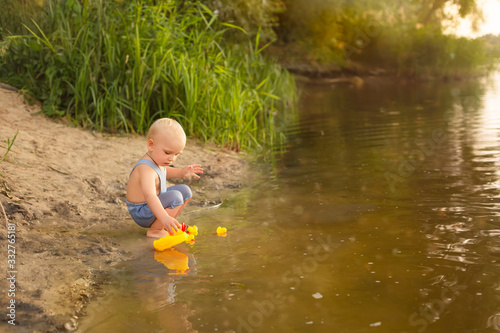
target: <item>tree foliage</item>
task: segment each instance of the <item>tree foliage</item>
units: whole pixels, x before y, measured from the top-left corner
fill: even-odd
[[[425,25],[432,24],[441,24],[442,21],[455,19],[445,10],[450,6],[455,6],[460,17],[462,18],[469,17],[475,26],[477,26],[483,18],[482,11],[479,5],[479,0],[419,0],[414,2],[416,8],[415,13],[419,22]]]
[[[486,53],[488,57],[496,58],[500,58],[500,34],[498,35],[488,34],[480,38],[484,41]]]
[[[444,34],[444,27],[454,23],[459,18],[468,17],[475,26],[483,19],[479,0],[336,0],[283,0],[286,9],[278,15],[277,35],[281,43],[288,45],[300,45],[296,48],[309,61],[321,63],[333,63],[343,66],[353,62],[364,62],[373,65],[381,65],[393,68],[399,72],[430,72],[434,68],[448,72],[463,68],[467,71],[481,64],[485,60],[481,42]]]

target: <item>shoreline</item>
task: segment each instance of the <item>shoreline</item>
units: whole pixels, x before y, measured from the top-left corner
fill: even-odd
[[[127,259],[127,251],[113,235],[128,234],[139,239],[145,235],[147,229],[137,226],[129,216],[125,203],[126,184],[129,172],[145,150],[145,137],[130,135],[123,136],[94,134],[89,130],[73,127],[63,119],[49,119],[41,113],[38,105],[28,106],[17,92],[0,88],[0,158],[7,150],[7,139],[11,140],[19,128],[19,133],[6,159],[0,163],[0,201],[5,210],[5,216],[0,208],[3,223],[0,237],[4,245],[2,267],[4,272],[15,271],[15,284],[4,278],[0,283],[6,302],[15,304],[14,314],[16,326],[30,331],[49,332],[62,330],[75,331],[87,304],[101,292],[100,286],[106,282],[113,267]],[[204,173],[199,180],[192,179],[184,180],[193,190],[194,196],[185,213],[220,203],[245,183],[247,162],[242,154],[189,139],[186,148],[176,161],[179,166],[195,163],[204,166]],[[9,237],[15,238],[12,268],[7,263]],[[12,327],[5,313],[0,322],[0,327]],[[183,180],[175,180],[171,185]]]
[[[426,75],[419,76],[399,75],[393,71],[380,68],[375,68],[371,70],[342,70],[344,69],[333,70],[328,66],[311,66],[304,64],[282,64],[290,73],[294,74],[297,82],[316,84],[341,84],[346,83],[358,87],[362,86],[364,81],[383,80],[389,80],[407,83],[412,82],[416,83],[420,82],[439,81],[443,82],[458,81],[464,81],[487,76],[496,70],[496,65],[489,69],[485,69],[480,72],[465,75],[464,74],[436,76]]]
[[[317,59],[301,46],[292,42],[288,44],[279,43],[269,45],[263,54],[269,59],[280,65],[291,73],[304,80],[310,80],[316,82],[325,80],[335,83],[349,83],[351,78],[389,78],[394,80],[409,81],[413,82],[438,80],[447,81],[457,81],[471,79],[484,76],[496,70],[500,63],[500,59],[495,59],[472,70],[466,70],[457,68],[448,70],[447,72],[439,72],[439,68],[428,67],[423,69],[413,68],[406,68],[399,70],[383,64],[370,64],[352,60],[345,62],[326,61],[325,59]]]

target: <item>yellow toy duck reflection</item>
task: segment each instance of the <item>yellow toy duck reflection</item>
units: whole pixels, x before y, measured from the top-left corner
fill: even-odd
[[[155,260],[165,265],[171,272],[168,273],[168,275],[187,275],[187,271],[189,270],[188,261],[188,256],[185,254],[178,251],[174,249],[168,249],[162,252],[156,251],[154,256]]]
[[[188,262],[188,256],[172,248],[174,246],[183,242],[194,244],[194,238],[198,233],[198,228],[195,226],[189,227],[182,223],[181,229],[173,235],[166,236],[153,242],[153,244],[156,250],[154,257],[156,261],[160,262],[171,271],[168,275],[186,275],[189,269]]]

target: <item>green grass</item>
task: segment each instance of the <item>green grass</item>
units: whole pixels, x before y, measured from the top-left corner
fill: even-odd
[[[12,148],[13,145],[19,133],[19,129],[17,129],[16,133],[13,137],[11,141],[9,137],[7,140],[7,145],[6,152],[0,158],[0,162],[3,162],[7,157]],[[1,174],[0,172],[0,176],[3,176],[2,172]]]
[[[0,162],[4,161],[9,153],[16,139],[18,134],[19,134],[19,130],[17,130],[16,133],[12,139],[11,141],[9,137],[7,140],[7,146],[6,151],[2,157],[0,158]]]
[[[4,53],[0,58],[0,79],[26,91],[43,102],[43,111],[50,116],[66,116],[83,126],[103,131],[120,131],[145,133],[153,121],[160,117],[174,117],[182,124],[188,136],[218,143],[237,150],[272,146],[283,142],[282,127],[295,119],[296,91],[293,77],[277,65],[265,60],[261,55],[259,36],[245,45],[231,45],[223,39],[226,32],[235,28],[221,22],[208,8],[197,2],[181,1],[130,1],[90,0],[82,2],[71,0],[61,1],[49,0],[30,24],[16,30],[26,33],[4,36],[2,48]]]

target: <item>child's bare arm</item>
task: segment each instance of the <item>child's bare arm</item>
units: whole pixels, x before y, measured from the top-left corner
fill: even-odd
[[[156,193],[156,186],[155,182],[156,178],[156,174],[154,170],[147,168],[142,168],[138,171],[140,172],[139,177],[141,185],[141,189],[143,193],[145,199],[150,209],[155,216],[167,230],[171,234],[177,231],[180,225],[176,219],[168,215],[160,201]]]
[[[196,164],[192,164],[187,166],[183,168],[175,168],[171,167],[167,168],[167,179],[191,177],[199,178],[201,177],[197,174],[201,174],[203,173],[203,169],[200,165]]]

